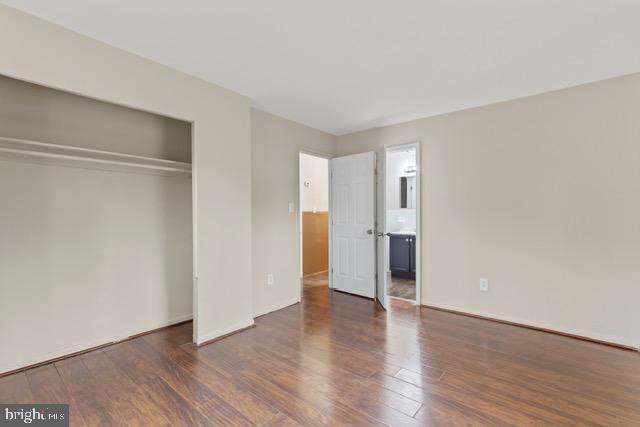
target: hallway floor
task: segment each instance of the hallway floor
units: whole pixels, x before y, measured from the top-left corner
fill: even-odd
[[[303,279],[304,287],[314,287],[318,286],[323,287],[328,287],[328,271],[323,273],[305,276]]]
[[[191,344],[191,323],[186,323],[37,368],[0,378],[0,403],[70,403],[72,425],[212,425],[261,426],[390,425],[394,426],[487,425],[640,425],[640,354],[556,335],[420,307],[401,300],[391,300],[387,313],[372,301],[329,290],[322,286],[307,286],[303,302],[257,318],[255,327],[198,348]]]

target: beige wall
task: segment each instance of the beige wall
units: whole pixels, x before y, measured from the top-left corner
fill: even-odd
[[[186,162],[191,162],[191,127],[190,123],[120,106],[25,82],[0,75],[0,95],[5,102],[0,102],[0,136],[24,139],[150,157]]]
[[[193,185],[195,274],[198,278],[195,310],[197,340],[202,341],[252,324],[251,234],[251,151],[250,101],[245,97],[142,58],[104,44],[5,6],[0,7],[0,74],[142,110],[193,122]],[[35,315],[43,311],[36,305],[47,303],[39,300],[33,308]],[[229,178],[233,177],[233,186],[229,185]]]
[[[270,114],[253,109],[252,114],[252,201],[253,223],[253,309],[255,315],[260,315],[297,302],[300,297],[300,272],[299,253],[300,237],[298,233],[298,158],[300,150],[329,155],[333,153],[335,137],[329,134],[306,127]],[[269,272],[274,274],[274,285],[267,285],[266,276]],[[288,213],[288,202],[295,202],[296,213]]]
[[[540,326],[637,347],[640,343],[640,123],[640,74],[624,77],[512,101],[338,137],[336,147],[338,154],[353,153],[418,140],[422,143],[422,180],[423,278],[422,303]],[[480,277],[490,278],[490,292],[478,291]]]
[[[0,158],[0,194],[2,198],[0,213],[0,322],[2,333],[2,349],[0,353],[0,373],[120,339],[190,318],[192,314],[192,262],[191,181],[189,175],[169,176],[93,169],[89,166],[77,167],[60,164],[37,164]]]

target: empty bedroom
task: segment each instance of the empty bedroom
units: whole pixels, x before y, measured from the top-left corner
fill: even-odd
[[[520,0],[324,1],[0,0],[0,425],[113,426],[640,426],[640,24],[638,0]]]

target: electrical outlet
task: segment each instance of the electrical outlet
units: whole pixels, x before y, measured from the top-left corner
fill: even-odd
[[[489,289],[489,279],[485,278],[481,278],[479,282],[479,287],[480,291],[488,291]]]
[[[269,285],[273,285],[274,281],[274,277],[273,273],[268,273],[266,277],[266,284]]]
[[[288,207],[289,214],[290,213],[295,213],[295,203],[293,202],[289,202]]]

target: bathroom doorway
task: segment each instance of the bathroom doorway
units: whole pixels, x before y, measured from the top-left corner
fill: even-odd
[[[329,158],[301,152],[299,156],[299,178],[300,246],[301,250],[300,267],[303,290],[312,288],[329,287]]]
[[[406,300],[416,303],[420,302],[420,249],[419,240],[420,236],[419,211],[420,200],[419,149],[418,143],[393,147],[387,147],[384,151],[384,195],[382,203],[381,216],[381,222],[384,228],[384,239],[380,261],[384,266],[384,272],[381,279],[385,281],[386,295],[390,298],[394,298]]]

